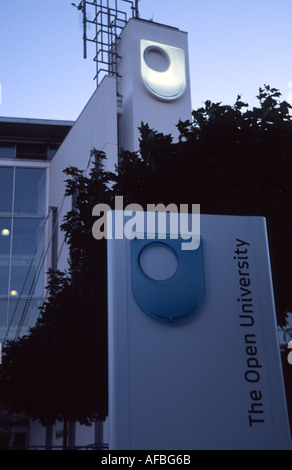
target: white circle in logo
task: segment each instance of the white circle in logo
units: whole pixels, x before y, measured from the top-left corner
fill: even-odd
[[[157,281],[163,281],[171,278],[175,273],[177,271],[178,263],[176,255],[172,249],[165,244],[161,243],[151,243],[144,248],[141,253],[139,258],[140,266],[143,272],[150,278]]]
[[[168,53],[160,47],[154,46],[150,46],[145,50],[144,55],[144,59],[147,65],[152,69],[158,72],[164,72],[169,68],[170,64],[170,59]]]

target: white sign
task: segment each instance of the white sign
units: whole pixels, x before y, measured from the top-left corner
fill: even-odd
[[[140,43],[141,53],[141,73],[144,84],[150,93],[155,97],[162,100],[169,101],[177,100],[178,98],[182,96],[186,88],[186,74],[185,53],[183,49],[143,39],[142,38]]]
[[[176,266],[166,250],[144,250],[148,247],[157,248],[157,240],[108,239],[109,358],[109,449],[124,450],[138,449],[215,450],[259,450],[290,449],[291,443],[278,339],[265,219],[256,217],[241,217],[201,215],[200,229],[201,241],[199,250],[184,251],[180,257],[171,237],[161,240],[161,246],[169,246],[176,255]],[[150,258],[144,259],[148,252]]]

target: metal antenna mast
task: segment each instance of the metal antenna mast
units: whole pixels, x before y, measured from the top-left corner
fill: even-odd
[[[95,46],[95,53],[94,60],[96,63],[96,74],[94,78],[98,87],[100,81],[100,74],[106,74],[118,77],[117,65],[119,58],[117,51],[117,46],[120,34],[126,25],[130,17],[135,18],[139,18],[139,7],[138,9],[139,0],[83,0],[77,5],[72,3],[78,10],[82,12],[83,24],[83,57],[87,58],[87,47],[89,42]],[[90,37],[88,33],[90,29],[90,25],[94,27],[94,34]],[[119,9],[119,4],[123,5],[124,9]]]

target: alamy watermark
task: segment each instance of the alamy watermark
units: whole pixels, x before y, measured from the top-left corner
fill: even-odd
[[[92,229],[93,237],[98,240],[105,238],[108,239],[121,239],[126,238],[131,240],[135,238],[142,239],[165,239],[169,237],[171,239],[181,239],[181,250],[194,250],[198,248],[200,243],[200,204],[192,204],[190,209],[189,204],[180,204],[179,207],[175,204],[171,203],[166,206],[162,203],[156,204],[147,204],[146,212],[141,205],[133,203],[128,205],[124,208],[123,203],[123,196],[115,196],[115,209],[113,211],[108,204],[98,204],[93,208],[92,215],[99,218],[94,223]]]

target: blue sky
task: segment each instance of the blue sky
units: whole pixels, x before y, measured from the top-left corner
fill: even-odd
[[[259,87],[265,83],[280,89],[283,98],[292,102],[292,0],[140,0],[140,17],[177,27],[189,33],[189,50],[193,108],[197,108],[207,99],[233,105],[238,93],[251,105],[255,104]],[[2,0],[0,7],[0,74],[1,92],[0,116],[75,120],[95,90],[95,65],[91,57],[83,60],[82,27],[80,15],[71,4],[71,0]]]

